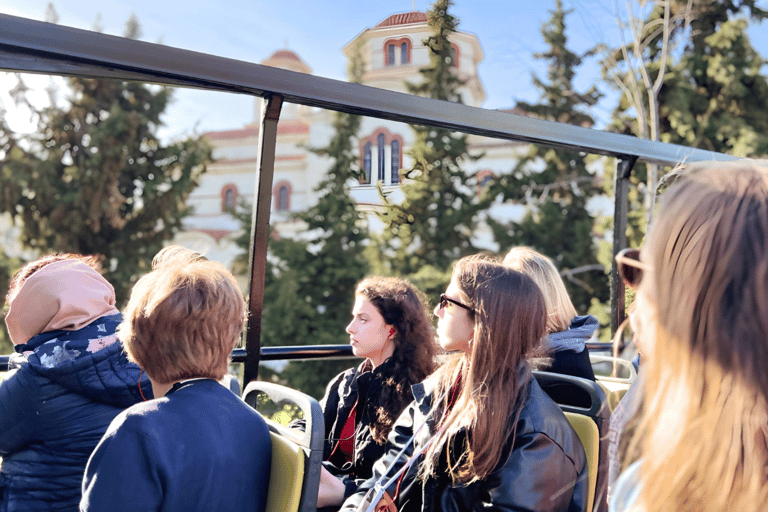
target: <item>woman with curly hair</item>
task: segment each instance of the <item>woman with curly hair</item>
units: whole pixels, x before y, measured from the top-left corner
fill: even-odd
[[[578,437],[559,408],[540,387],[531,372],[529,358],[540,346],[545,335],[546,309],[542,293],[531,278],[484,257],[467,257],[456,262],[451,281],[434,312],[438,318],[437,335],[440,345],[451,354],[447,362],[422,383],[413,387],[414,400],[399,417],[388,438],[386,455],[374,465],[373,473],[343,505],[342,512],[362,510],[395,510],[402,512],[536,511],[541,512],[584,512],[587,500],[586,458]]]
[[[384,454],[385,441],[397,417],[413,399],[411,386],[425,379],[435,368],[435,356],[437,349],[423,294],[407,281],[392,277],[371,277],[360,282],[356,288],[353,319],[347,328],[354,355],[365,358],[361,365],[341,373],[329,383],[322,403],[326,427],[325,468],[322,473],[318,502],[319,507],[338,505],[355,491],[359,482],[371,476],[373,463]]]

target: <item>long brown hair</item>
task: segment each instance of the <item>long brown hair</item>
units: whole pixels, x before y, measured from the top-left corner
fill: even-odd
[[[372,436],[378,444],[384,443],[398,415],[413,398],[410,387],[426,378],[436,367],[435,358],[437,347],[426,307],[425,296],[409,282],[399,278],[375,276],[367,278],[360,282],[356,289],[356,294],[365,298],[378,310],[387,324],[396,328],[393,340],[395,347],[391,360],[393,364],[392,372],[386,375],[380,396],[376,397],[376,421],[371,427]]]
[[[525,399],[530,373],[528,358],[539,347],[546,332],[546,307],[542,293],[532,279],[485,257],[470,256],[459,260],[455,265],[452,276],[462,295],[461,299],[473,309],[474,333],[469,353],[455,356],[435,372],[436,397],[446,397],[433,406],[447,412],[442,422],[440,431],[427,449],[422,470],[422,476],[437,476],[447,471],[454,482],[467,483],[484,478],[497,467],[510,444]],[[468,432],[463,446],[458,446],[456,433],[464,426]],[[449,390],[459,389],[451,408]],[[459,449],[455,455],[450,452]]]
[[[640,432],[643,458],[640,506],[648,510],[693,511],[702,512],[728,510],[750,511],[763,510],[768,502],[768,373],[765,368],[768,357],[768,168],[746,160],[732,164],[711,164],[688,167],[661,198],[658,216],[648,235],[647,255],[653,270],[640,287],[655,304],[655,340],[644,344],[646,375],[646,411]]]

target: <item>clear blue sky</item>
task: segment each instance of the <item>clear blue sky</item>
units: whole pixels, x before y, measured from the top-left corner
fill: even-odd
[[[371,1],[367,0],[226,0],[219,2],[196,0],[100,0],[55,0],[54,4],[61,24],[86,29],[92,28],[97,12],[101,13],[104,32],[121,36],[129,15],[134,12],[141,23],[144,40],[258,63],[276,50],[286,46],[296,52],[312,67],[315,74],[343,80],[346,62],[340,49],[360,32],[392,14],[412,10],[412,0]],[[516,100],[536,101],[538,95],[531,85],[531,72],[546,73],[544,65],[532,58],[532,53],[546,49],[540,33],[541,24],[548,20],[555,1],[507,0],[456,0],[452,11],[460,20],[459,29],[478,35],[486,57],[480,68],[480,75],[488,95],[485,108],[512,107]],[[177,134],[239,127],[252,120],[253,102],[251,98],[188,90],[177,93],[175,102],[168,112],[166,134]],[[615,44],[618,38],[613,5],[625,5],[613,0],[563,0],[564,6],[574,11],[566,20],[570,49],[580,53],[600,42]],[[0,12],[43,20],[48,0],[0,0]],[[577,89],[582,90],[600,79],[596,59],[585,64],[577,77]],[[753,25],[749,33],[754,46],[768,58],[768,23]],[[594,114],[600,119],[607,120],[612,102],[605,101]],[[416,10],[426,11],[430,4],[429,0],[414,0]]]

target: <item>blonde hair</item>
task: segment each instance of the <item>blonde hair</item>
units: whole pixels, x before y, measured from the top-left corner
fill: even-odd
[[[450,475],[453,482],[468,483],[486,478],[499,464],[505,453],[514,442],[508,442],[510,436],[514,436],[516,426],[527,392],[527,386],[531,376],[528,358],[539,346],[545,334],[545,304],[542,294],[531,278],[483,257],[471,256],[459,260],[454,267],[452,278],[458,285],[463,301],[473,309],[474,333],[470,353],[455,356],[432,375],[437,385],[435,409],[446,411],[441,429],[427,450],[422,470],[422,477]],[[457,442],[456,434],[462,426],[469,431],[462,444]],[[453,391],[457,392],[451,408]],[[445,397],[441,402],[436,402],[439,396]]]
[[[768,372],[764,371],[768,355],[768,168],[748,160],[729,164],[715,163],[687,167],[661,198],[659,212],[648,235],[647,250],[652,271],[640,288],[656,303],[656,338],[646,349],[646,413],[638,434],[643,455],[641,507],[651,510],[712,512],[726,510],[752,511],[763,510],[768,502]]]
[[[542,292],[545,300],[547,312],[547,332],[551,333],[564,331],[568,329],[572,321],[578,315],[571,300],[564,283],[557,269],[551,260],[542,254],[528,247],[513,247],[504,258],[503,263],[507,267],[520,272],[530,277],[538,286]]]
[[[203,377],[219,380],[226,374],[231,352],[238,341],[244,325],[246,310],[245,301],[232,275],[223,265],[205,259],[193,251],[172,249],[156,260],[152,271],[140,279],[134,287],[118,331],[120,340],[124,343],[129,358],[141,366],[152,379],[162,384],[169,384],[183,379]]]

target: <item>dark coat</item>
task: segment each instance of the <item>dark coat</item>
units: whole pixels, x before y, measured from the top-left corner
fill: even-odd
[[[115,330],[121,319],[120,314],[103,317],[77,331],[57,330],[43,333],[16,347],[18,354],[12,357],[11,369],[0,383],[0,454],[3,458],[0,481],[4,511],[39,510],[76,511],[80,500],[82,477],[88,458],[111,422],[122,410],[142,400],[142,395],[152,399],[151,386],[146,376],[140,380],[141,371],[138,366],[128,361],[122,346],[115,336]]]
[[[468,485],[453,486],[447,474],[422,481],[417,476],[422,456],[407,470],[400,484],[399,493],[395,483],[387,489],[389,495],[395,497],[399,512],[522,511],[549,512],[585,512],[588,490],[586,458],[578,437],[559,408],[531,377],[528,383],[528,392],[518,421],[513,446],[510,439],[505,440],[505,452],[498,467],[486,478]],[[426,428],[417,435],[406,456],[398,459],[397,455],[429,414],[434,395],[420,384],[413,388],[415,400],[399,418],[388,439],[386,456],[374,465],[374,476],[363,483],[355,494],[344,502],[342,512],[352,512],[362,500],[366,492],[374,486],[378,478],[389,468],[388,477],[396,473],[415,450],[419,450],[434,434],[434,421],[430,418]]]
[[[549,334],[547,338],[548,347],[550,352],[551,364],[548,368],[540,368],[544,371],[574,376],[596,381],[589,356],[589,352],[585,344],[599,327],[599,321],[592,315],[576,316],[572,321],[568,330]]]
[[[271,443],[268,428],[263,418],[227,388],[211,379],[196,379],[177,384],[162,398],[135,405],[116,417],[89,460],[83,481],[83,497],[80,508],[85,512],[125,512],[142,511],[165,512],[198,512],[221,511],[260,512],[265,511],[271,464]]]
[[[370,427],[375,421],[379,400],[385,381],[392,371],[393,361],[389,359],[373,370],[365,371],[367,361],[356,368],[352,368],[336,376],[329,384],[321,404],[324,414],[326,440],[324,450],[325,465],[330,472],[340,477],[345,484],[346,489],[345,496],[349,495],[356,490],[358,484],[372,475],[373,464],[385,453],[385,443],[377,443],[373,438]],[[344,425],[356,403],[356,427],[354,435],[354,448],[353,461],[350,465],[337,447]],[[402,410],[390,411],[395,419]],[[408,400],[403,404],[403,410],[412,397],[409,392]]]

